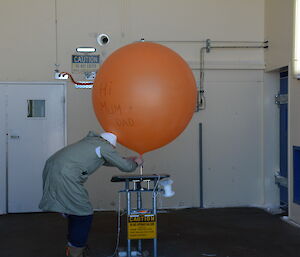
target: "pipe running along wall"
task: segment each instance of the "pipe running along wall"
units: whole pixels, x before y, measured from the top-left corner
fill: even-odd
[[[199,74],[200,72],[199,79],[199,87],[197,97],[197,103],[196,112],[198,112],[205,109],[206,105],[205,92],[204,88],[205,62],[205,53],[210,53],[213,48],[214,50],[221,49],[255,49],[268,48],[268,41],[212,41],[209,39],[203,41],[191,40],[182,41],[180,40],[172,40],[150,41],[152,42],[164,44],[172,43],[191,44],[198,44],[202,45],[204,44],[206,45],[200,48],[200,61]],[[222,43],[224,45],[218,45]]]

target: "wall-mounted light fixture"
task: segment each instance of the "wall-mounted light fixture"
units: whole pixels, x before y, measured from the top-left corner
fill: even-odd
[[[293,65],[294,69],[293,67],[295,77],[299,79],[300,79],[300,0],[295,0],[295,4],[294,19],[294,55],[293,60],[294,58]]]
[[[76,51],[80,53],[91,53],[96,52],[96,48],[92,47],[80,47],[76,48]]]

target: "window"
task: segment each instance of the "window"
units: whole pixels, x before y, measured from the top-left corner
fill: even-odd
[[[27,104],[28,108],[27,117],[31,118],[38,117],[45,117],[45,100],[27,100]]]

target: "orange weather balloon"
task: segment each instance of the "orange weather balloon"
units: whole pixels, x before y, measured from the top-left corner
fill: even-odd
[[[161,147],[167,144],[176,138],[185,128],[191,119],[195,110],[196,100],[196,84],[192,71],[184,60],[176,53],[172,50],[159,44],[147,42],[138,42],[130,44],[119,49],[112,53],[105,61],[97,73],[92,92],[94,110],[98,120],[105,131],[116,134],[120,143],[125,146],[141,154]]]

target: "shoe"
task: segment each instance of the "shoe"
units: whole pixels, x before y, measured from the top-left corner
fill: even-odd
[[[67,246],[66,251],[66,256],[71,257],[87,257],[84,252],[85,248],[86,247],[79,247]]]
[[[83,253],[83,257],[90,257],[90,250],[88,246],[87,245],[84,249]]]

